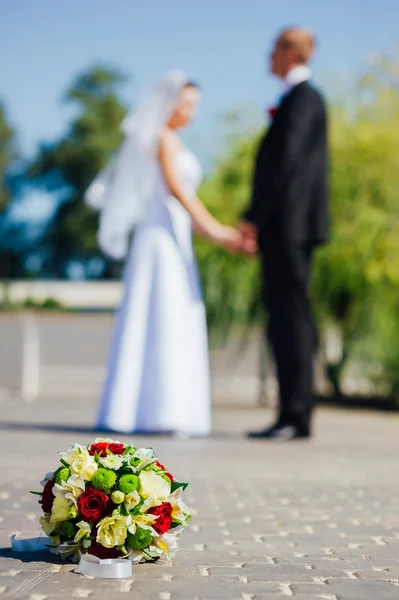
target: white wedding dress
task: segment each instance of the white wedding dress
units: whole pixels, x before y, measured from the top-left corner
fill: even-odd
[[[97,422],[98,428],[126,433],[140,432],[157,433],[174,431],[192,435],[204,435],[210,432],[211,424],[208,348],[205,312],[192,242],[192,225],[190,216],[167,189],[159,166],[157,180],[153,197],[144,220],[135,230],[124,276],[124,297],[116,319],[116,325],[109,359],[108,372]],[[177,154],[177,166],[182,180],[188,191],[195,192],[201,181],[201,168],[195,156],[185,148]]]

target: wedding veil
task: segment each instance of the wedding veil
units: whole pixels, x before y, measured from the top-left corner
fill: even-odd
[[[142,98],[135,109],[128,113],[121,126],[125,139],[118,153],[96,177],[85,194],[85,202],[100,212],[98,239],[101,250],[107,255],[115,259],[123,259],[127,254],[130,235],[134,227],[145,217],[157,178],[157,150],[160,131],[172,116],[178,95],[188,81],[188,76],[184,71],[172,70],[159,80],[155,84]]]

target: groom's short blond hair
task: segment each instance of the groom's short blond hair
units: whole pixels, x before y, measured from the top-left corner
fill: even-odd
[[[282,46],[295,48],[298,55],[298,61],[305,64],[311,59],[315,46],[315,38],[311,30],[301,27],[291,27],[282,31],[279,37],[279,42]]]

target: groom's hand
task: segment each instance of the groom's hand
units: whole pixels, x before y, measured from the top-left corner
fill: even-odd
[[[239,230],[242,236],[242,251],[247,254],[254,254],[257,252],[258,248],[257,240],[258,236],[258,228],[252,223],[248,221],[242,221],[239,226]]]

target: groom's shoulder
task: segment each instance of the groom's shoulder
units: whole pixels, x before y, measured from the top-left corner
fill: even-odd
[[[320,89],[311,81],[306,81],[294,88],[294,92],[298,96],[306,96],[309,100],[313,100],[324,105],[325,101],[324,96]]]
[[[316,97],[323,98],[323,94],[316,84],[312,80],[304,81],[296,86],[291,90],[291,95],[294,96],[304,95]]]
[[[292,110],[309,110],[326,113],[326,104],[322,92],[310,81],[305,81],[294,88],[287,99],[287,108],[290,106]]]

